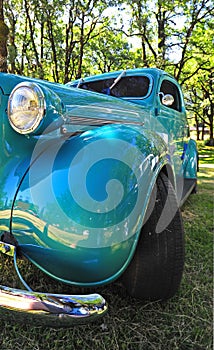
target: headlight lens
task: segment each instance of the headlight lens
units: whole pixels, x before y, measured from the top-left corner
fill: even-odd
[[[27,134],[31,133],[37,129],[41,122],[44,116],[45,110],[45,100],[43,92],[41,88],[37,84],[29,82],[22,82],[15,87],[11,93],[9,98],[8,105],[8,113],[9,121],[12,127],[19,133],[23,134]]]

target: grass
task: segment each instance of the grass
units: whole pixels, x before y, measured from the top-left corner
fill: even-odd
[[[180,289],[174,298],[164,303],[145,303],[129,298],[117,283],[111,286],[102,287],[98,290],[109,302],[109,312],[105,317],[95,323],[66,329],[55,329],[35,327],[27,324],[14,324],[1,320],[0,349],[5,350],[109,350],[191,350],[212,350],[212,302],[213,280],[213,240],[212,236],[213,222],[213,199],[214,189],[213,185],[214,175],[214,149],[199,143],[200,167],[198,186],[198,193],[189,197],[182,209],[186,236],[186,259],[184,273]],[[31,267],[29,263],[23,262],[20,269],[25,269],[25,277],[30,282],[32,287],[41,285],[43,290],[47,288],[56,292],[60,292],[67,287],[60,285],[56,287],[54,282],[44,277],[42,273]],[[4,256],[0,256],[1,278],[1,284],[7,284],[16,287],[21,287],[14,271],[12,261]]]

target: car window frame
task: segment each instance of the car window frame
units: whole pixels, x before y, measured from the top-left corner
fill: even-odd
[[[175,81],[172,80],[165,76],[161,81],[159,87],[158,91],[159,99],[161,106],[165,108],[170,109],[179,113],[182,113],[183,108],[181,107],[183,106],[182,101],[182,95],[180,90],[178,86]],[[176,108],[172,106],[174,105],[168,106],[163,104],[161,100],[162,94],[167,95],[165,94],[169,94],[173,96],[176,104],[176,100],[178,101],[177,104],[179,108]],[[166,82],[170,85],[174,87],[174,89],[176,92],[176,99],[174,93],[173,95],[171,88],[168,93],[167,91],[165,92],[161,91],[161,88],[164,82]]]
[[[147,94],[144,96],[136,96],[138,97],[132,96],[118,96],[110,95],[113,97],[122,99],[127,100],[143,100],[147,98],[150,95],[154,85],[154,80],[152,75],[150,74],[141,74],[137,73],[139,74],[126,74],[123,78],[122,76],[121,80],[128,77],[144,77],[148,78],[149,82]],[[81,89],[91,91],[98,93],[101,93],[105,95],[105,93],[100,91],[84,89],[82,86],[85,84],[89,84],[94,82],[96,81],[92,81],[85,79],[83,83],[78,87]],[[104,79],[100,79],[96,80],[97,84],[99,81],[107,80],[106,81],[111,79],[115,80],[117,77],[116,75],[115,77],[111,77]],[[119,80],[118,85],[120,82]]]

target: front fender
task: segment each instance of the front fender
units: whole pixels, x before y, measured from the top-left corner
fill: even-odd
[[[163,140],[156,133],[137,127],[132,127],[111,125],[85,132],[81,135],[56,142],[41,154],[39,142],[34,150],[32,165],[21,183],[14,202],[12,217],[12,231],[18,242],[23,254],[49,275],[65,283],[83,286],[92,286],[110,282],[118,277],[125,270],[133,255],[144,218],[150,194],[160,170],[167,162],[167,148]]]

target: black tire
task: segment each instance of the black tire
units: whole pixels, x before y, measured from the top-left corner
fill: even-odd
[[[153,190],[147,212],[148,219],[143,226],[135,254],[130,264],[122,277],[122,282],[130,295],[141,300],[164,300],[173,296],[178,290],[182,276],[184,263],[184,233],[181,215],[178,207],[174,189],[166,175],[162,172],[158,178],[155,186]],[[160,223],[159,219],[163,211],[167,213],[168,217],[164,214],[167,222],[161,229],[159,233],[156,232],[157,223]]]

